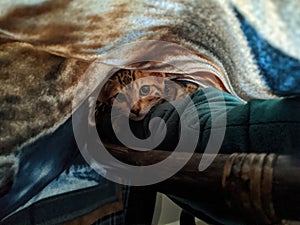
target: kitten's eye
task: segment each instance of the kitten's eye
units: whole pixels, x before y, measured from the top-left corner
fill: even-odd
[[[141,96],[145,96],[149,94],[150,90],[150,86],[149,85],[145,85],[141,87],[140,90],[140,94]]]
[[[126,98],[124,94],[120,93],[116,95],[116,99],[120,102],[122,102],[126,101]]]

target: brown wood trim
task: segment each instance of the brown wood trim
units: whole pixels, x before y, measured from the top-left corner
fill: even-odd
[[[291,155],[262,154],[254,153],[246,153],[218,154],[210,166],[204,171],[199,171],[198,166],[203,154],[195,153],[184,167],[170,178],[160,183],[153,185],[154,189],[163,193],[191,200],[195,202],[213,216],[221,218],[223,220],[234,221],[240,224],[281,224],[281,219],[294,220],[298,220],[300,213],[299,205],[300,197],[299,191],[300,185],[299,179],[300,175],[300,160]],[[170,156],[170,152],[157,150],[146,152],[136,151],[125,147],[110,145],[106,145],[107,149],[116,157],[122,161],[130,164],[140,166],[153,164],[168,157],[174,158],[174,163],[180,163],[187,156],[183,152]],[[168,167],[166,170],[172,169]]]
[[[261,191],[261,197],[263,209],[265,210],[266,214],[271,221],[275,222],[279,220],[276,215],[274,207],[272,194],[273,192],[273,168],[275,164],[277,157],[275,154],[268,154],[268,155],[265,159],[263,172],[262,177],[261,186],[263,187]]]

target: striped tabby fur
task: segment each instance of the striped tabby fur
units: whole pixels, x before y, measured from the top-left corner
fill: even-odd
[[[149,112],[151,108],[166,101],[171,101],[184,98],[189,94],[199,89],[199,85],[191,82],[184,83],[176,81],[171,74],[138,70],[132,70],[122,69],[115,73],[107,82],[103,87],[99,95],[96,110],[96,117],[101,110],[111,109],[113,105],[118,109],[121,115],[128,115],[129,111],[129,118],[136,121],[142,120]]]

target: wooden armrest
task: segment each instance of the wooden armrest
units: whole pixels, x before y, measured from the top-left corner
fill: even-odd
[[[240,224],[280,224],[283,219],[294,220],[299,219],[300,211],[300,159],[287,155],[264,154],[248,153],[218,154],[212,163],[205,171],[201,172],[198,170],[199,162],[203,155],[199,153],[194,153],[190,160],[178,173],[166,180],[153,186],[157,191],[184,199],[191,202],[196,202],[199,209],[222,221],[233,221]],[[146,152],[136,151],[128,148],[112,145],[106,145],[107,149],[116,157],[120,160],[129,164],[143,166],[156,163],[168,157],[174,157],[174,162],[178,163],[188,156],[184,153],[179,153],[170,155],[170,152],[157,150]],[[171,168],[164,168],[167,170],[173,169]]]

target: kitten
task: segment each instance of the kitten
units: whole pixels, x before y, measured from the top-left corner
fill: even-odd
[[[122,69],[112,76],[103,87],[98,97],[98,100],[96,108],[96,116],[99,114],[100,108],[105,109],[110,109],[115,106],[120,115],[127,116],[132,120],[139,121],[145,117],[153,107],[166,101],[170,101],[184,98],[189,94],[199,89],[199,87],[195,84],[184,84],[178,83],[181,89],[172,82],[168,82],[167,78],[172,76],[169,74],[158,72],[152,72],[140,70],[128,70]]]

